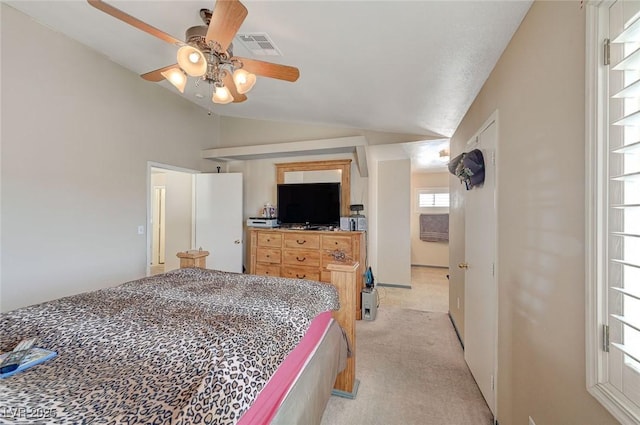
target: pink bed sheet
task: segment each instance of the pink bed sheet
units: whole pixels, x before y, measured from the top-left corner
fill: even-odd
[[[270,423],[281,404],[291,389],[302,371],[317,349],[327,331],[332,320],[331,311],[326,311],[315,317],[305,335],[300,342],[289,354],[259,394],[255,401],[239,420],[237,425],[262,425]]]

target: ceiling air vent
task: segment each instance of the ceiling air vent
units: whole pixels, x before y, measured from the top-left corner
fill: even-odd
[[[236,37],[243,45],[255,55],[264,56],[282,56],[280,51],[266,33],[257,33],[245,34],[237,33]]]

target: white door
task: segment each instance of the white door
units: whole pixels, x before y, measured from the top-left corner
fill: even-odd
[[[494,270],[496,248],[495,161],[497,126],[494,120],[479,135],[477,144],[468,147],[468,151],[477,148],[482,151],[485,163],[485,180],[483,186],[478,186],[464,193],[465,213],[465,262],[467,267],[465,275],[465,314],[464,325],[465,332],[464,351],[465,359],[491,411],[495,414],[495,403],[497,298],[496,280]]]
[[[207,268],[241,273],[243,268],[243,215],[242,204],[243,194],[241,173],[208,173],[195,175],[195,242],[193,246],[197,249],[202,248],[210,253],[206,260]]]

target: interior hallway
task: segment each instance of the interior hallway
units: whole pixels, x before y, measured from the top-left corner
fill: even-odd
[[[445,268],[441,268],[417,266],[412,266],[411,271],[411,282],[412,288],[402,288],[378,286],[377,289],[379,293],[380,307],[394,307],[426,311],[448,313],[449,303],[449,282],[446,276],[450,272]]]
[[[392,425],[493,425],[493,417],[465,362],[462,348],[448,316],[448,269],[421,267],[412,267],[412,288],[378,287],[380,302],[377,317],[374,321],[361,320],[356,323],[357,357],[356,376],[360,383],[357,397],[352,400],[334,396],[330,398],[320,425],[340,425],[344,424],[363,425],[379,424]]]

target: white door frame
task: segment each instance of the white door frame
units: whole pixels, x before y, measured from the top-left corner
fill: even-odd
[[[151,272],[152,245],[152,238],[150,230],[152,217],[152,202],[153,192],[151,188],[151,169],[155,168],[186,173],[194,175],[202,172],[200,171],[152,161],[147,161],[147,173],[146,196],[147,211],[146,216],[146,267],[146,276],[150,276]],[[193,241],[195,237],[195,230],[192,224],[192,234],[191,240]],[[192,184],[192,204],[194,201],[194,193],[195,189]],[[192,207],[192,223],[194,211]]]
[[[152,201],[152,215],[155,219],[150,225],[152,232],[151,240],[152,258],[149,260],[151,265],[164,264],[165,262],[164,224],[165,218],[164,203],[165,205],[165,195],[166,187],[153,185],[152,190],[153,188]],[[159,261],[156,263],[156,258]]]
[[[497,423],[498,411],[498,384],[499,380],[498,357],[498,342],[499,338],[498,334],[499,304],[499,284],[499,261],[498,250],[499,240],[498,221],[499,171],[498,162],[500,140],[499,111],[495,110],[472,137],[466,143],[467,148],[473,148],[478,142],[480,134],[484,132],[493,122],[496,126],[495,150],[494,167],[494,216],[493,214],[495,232],[494,237],[494,269],[495,301],[494,299],[495,311],[493,319],[494,323],[494,358],[493,362],[494,378],[493,392],[494,400],[494,424]],[[465,289],[465,300],[466,298],[466,287]],[[465,277],[465,287],[466,285],[466,275]],[[465,210],[465,214],[469,213]],[[485,158],[485,161],[489,160]]]

